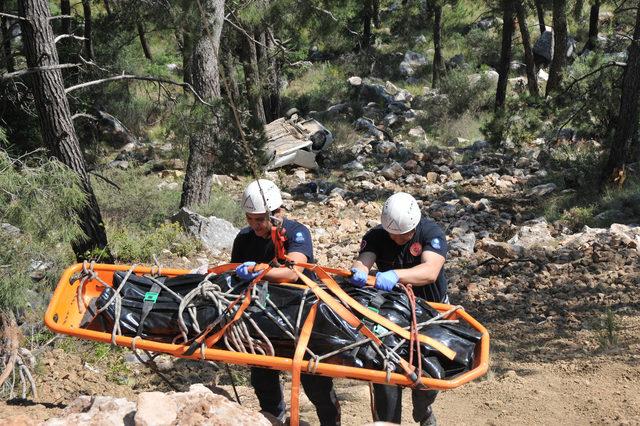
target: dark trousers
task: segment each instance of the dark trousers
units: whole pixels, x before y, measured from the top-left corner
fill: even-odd
[[[373,384],[374,390],[374,399],[377,417],[379,421],[383,421],[401,424],[402,400],[402,387],[398,386],[390,385]],[[435,401],[438,391],[434,390],[425,390],[411,389],[412,394],[413,412],[413,417],[414,421],[419,423],[427,418],[431,412],[430,408],[431,404]]]
[[[305,393],[309,399],[314,404],[321,426],[329,426],[340,425],[340,407],[333,386],[332,378],[327,377],[303,374],[301,376],[301,383]],[[284,401],[283,388],[279,379],[279,371],[260,368],[251,368],[251,384],[254,388],[255,392],[260,404],[261,409],[279,418],[286,412],[286,406]]]

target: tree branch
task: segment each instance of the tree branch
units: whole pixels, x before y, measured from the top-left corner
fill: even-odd
[[[4,345],[3,355],[7,355],[8,359],[4,364],[4,368],[0,375],[0,385],[2,385],[11,374],[12,372],[18,357],[19,341],[19,329],[18,329],[14,314],[10,311],[3,313],[0,317],[4,336],[3,347]]]
[[[195,90],[189,83],[183,83],[170,80],[147,76],[140,76],[125,74],[117,76],[109,77],[102,79],[95,80],[71,86],[65,89],[65,93],[69,93],[76,90],[87,87],[113,81],[124,80],[136,80],[147,81],[170,84],[185,88],[193,94],[199,102],[210,107],[213,107],[213,105],[205,101]]]
[[[78,63],[76,64],[63,64],[47,66],[29,68],[13,72],[0,75],[0,81],[11,79],[36,72],[43,71],[48,71],[52,70],[69,68],[78,67],[83,64]]]
[[[249,39],[255,43],[265,48],[267,48],[267,46],[261,42],[257,40],[252,36],[246,32],[246,30],[241,27],[231,20],[229,19],[225,16],[224,20],[235,28],[242,33]],[[230,14],[233,16],[232,12]]]
[[[27,21],[27,19],[23,17],[6,13],[0,12],[0,16],[2,16],[14,19],[20,20]]]
[[[335,17],[331,11],[323,9],[319,7],[314,5],[310,5],[312,8],[327,15],[334,21],[339,24],[341,22]],[[345,27],[349,33],[354,34],[352,35],[360,36],[359,32],[354,31],[346,25],[345,26]]]
[[[116,183],[102,175],[94,171],[89,171],[89,173],[103,180],[107,183],[111,185],[120,191],[122,189]]]
[[[73,115],[72,115],[71,119],[74,120],[78,118],[86,118],[95,121],[99,121],[99,119],[93,115],[86,113],[77,113]]]
[[[72,38],[76,40],[80,40],[82,41],[86,40],[86,38],[81,36],[77,36],[73,34],[61,34],[54,39],[54,43],[58,43],[60,40],[68,38]]]
[[[586,74],[580,77],[575,79],[567,86],[563,92],[554,97],[554,99],[558,98],[567,93],[573,86],[579,82],[584,80],[589,77],[603,70],[612,66],[626,67],[626,63],[614,61],[615,62],[609,62]]]
[[[49,20],[53,20],[57,19],[66,18],[72,19],[74,17],[70,15],[56,15],[48,18]]]

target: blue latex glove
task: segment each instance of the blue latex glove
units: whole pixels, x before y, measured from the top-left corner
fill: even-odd
[[[397,274],[394,270],[390,270],[385,272],[377,272],[376,277],[375,288],[386,291],[391,291],[395,286],[398,282],[399,278]]]
[[[351,270],[352,274],[349,278],[349,281],[353,286],[358,287],[362,287],[366,286],[367,282],[367,273],[363,271],[356,268],[352,268]]]
[[[250,281],[256,278],[261,272],[250,272],[248,268],[256,265],[256,262],[245,262],[236,268],[236,273],[240,279],[246,281]]]

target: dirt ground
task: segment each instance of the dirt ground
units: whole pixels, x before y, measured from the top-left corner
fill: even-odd
[[[492,351],[490,372],[483,378],[454,390],[441,393],[434,406],[439,425],[548,425],[562,423],[566,425],[604,424],[613,425],[640,425],[640,319],[634,316],[617,318],[616,343],[607,349],[597,346],[603,340],[600,332],[586,330],[568,338],[560,326],[548,323],[531,326],[523,323],[503,324],[486,324],[492,332]],[[108,357],[91,364],[87,353],[68,354],[57,348],[44,355],[37,378],[39,395],[36,401],[12,400],[0,403],[0,422],[14,416],[25,415],[34,420],[42,420],[59,415],[66,404],[81,394],[112,395],[134,399],[136,393],[147,390],[171,390],[144,366],[132,364],[126,371],[126,380],[118,379],[119,372],[110,366]],[[337,379],[336,388],[341,405],[343,425],[362,425],[371,421],[369,391],[367,383]],[[179,386],[186,386],[190,383],[223,383],[219,386],[233,395],[232,387],[225,383],[224,369],[217,371],[212,367],[191,361],[178,360],[168,372],[170,380]],[[243,385],[237,388],[243,405],[257,409],[257,402],[250,387]],[[301,418],[311,424],[317,424],[313,406],[303,395],[301,401]],[[407,389],[404,393],[403,424],[412,424],[410,393]],[[241,380],[241,370],[234,369],[234,375]]]

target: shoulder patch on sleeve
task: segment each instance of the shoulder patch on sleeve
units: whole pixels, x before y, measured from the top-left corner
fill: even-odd
[[[301,243],[305,242],[305,238],[303,233],[299,231],[295,233],[294,241],[297,243]]]
[[[430,243],[430,244],[433,248],[437,250],[441,249],[442,245],[440,238],[433,238]]]

